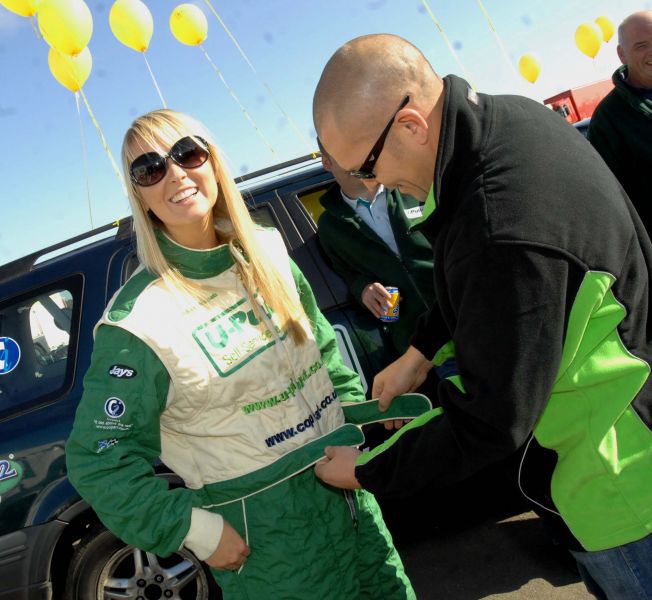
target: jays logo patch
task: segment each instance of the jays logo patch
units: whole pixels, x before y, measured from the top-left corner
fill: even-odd
[[[114,364],[109,368],[108,373],[110,376],[121,379],[129,379],[134,377],[137,375],[137,371],[131,367],[125,365],[119,364]]]
[[[126,408],[125,403],[120,399],[116,397],[111,397],[106,400],[104,406],[104,410],[107,416],[114,419],[118,419],[124,415]]]

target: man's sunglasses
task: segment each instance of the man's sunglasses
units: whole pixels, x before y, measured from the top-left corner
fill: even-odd
[[[136,184],[143,187],[154,185],[164,179],[167,169],[167,159],[169,158],[184,169],[195,169],[205,164],[210,155],[207,141],[198,136],[191,137],[187,136],[177,141],[171,148],[169,154],[161,155],[155,152],[143,153],[132,162],[129,170],[131,179]]]
[[[407,95],[402,101],[400,105],[394,113],[389,121],[364,162],[359,169],[348,171],[349,175],[358,179],[375,179],[376,177],[373,171],[375,165],[383,149],[387,137],[397,115],[399,111],[403,109],[409,102],[411,96]]]

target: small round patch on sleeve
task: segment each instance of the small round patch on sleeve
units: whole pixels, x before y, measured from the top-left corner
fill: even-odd
[[[126,406],[124,402],[119,398],[115,397],[111,397],[106,400],[104,406],[104,410],[107,416],[114,419],[118,419],[122,417],[126,411]]]

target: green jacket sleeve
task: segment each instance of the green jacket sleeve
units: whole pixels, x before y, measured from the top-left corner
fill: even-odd
[[[313,332],[323,360],[341,402],[360,402],[366,400],[362,389],[359,376],[344,364],[339,349],[333,328],[318,308],[313,292],[307,280],[294,261],[290,260],[292,272],[302,305],[311,324]]]
[[[72,432],[66,447],[66,454],[69,479],[84,499],[89,502],[106,527],[127,543],[156,554],[167,555],[179,549],[190,529],[192,509],[192,492],[184,488],[169,490],[167,481],[155,476],[153,463],[160,454],[159,417],[165,406],[169,383],[168,373],[153,351],[139,339],[118,327],[102,325],[98,328],[90,367],[84,379],[84,394],[78,407]]]

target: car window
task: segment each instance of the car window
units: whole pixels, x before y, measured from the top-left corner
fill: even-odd
[[[259,225],[264,227],[280,229],[279,225],[276,220],[269,204],[262,204],[251,208],[250,209],[250,214],[254,222]]]
[[[315,224],[317,223],[319,218],[325,209],[320,202],[321,197],[326,191],[331,184],[313,188],[303,193],[297,195],[302,205],[303,205]]]
[[[76,346],[76,326],[81,298],[81,276],[76,276],[58,285],[51,285],[2,303],[0,307],[0,416],[27,408],[53,398],[69,386],[74,370],[74,353]]]

